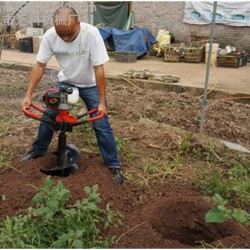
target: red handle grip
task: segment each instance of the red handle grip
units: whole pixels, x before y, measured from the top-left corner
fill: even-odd
[[[105,113],[101,111],[100,111],[99,115],[88,119],[87,122],[92,122],[102,118],[105,116]],[[98,108],[95,108],[87,112],[87,114],[90,114],[88,115],[98,112]]]
[[[31,118],[42,121],[42,116],[40,115],[35,114],[31,112],[28,108],[23,108],[23,110],[22,110],[25,115]],[[83,122],[92,122],[102,118],[105,116],[105,113],[101,111],[97,116],[90,118]],[[32,103],[31,106],[31,107],[40,112],[43,114],[45,110],[39,107]],[[98,112],[98,108],[95,108],[89,111],[83,116],[88,115]],[[59,110],[59,114],[60,116],[60,112]]]
[[[35,114],[28,110],[30,109],[27,108],[23,108],[23,113],[27,116],[34,119],[40,120],[43,118],[39,115]],[[31,107],[32,107],[38,111],[42,113],[44,113],[44,109],[40,108],[34,104],[32,103],[31,102]]]

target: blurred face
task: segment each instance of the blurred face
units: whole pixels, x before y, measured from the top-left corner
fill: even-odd
[[[63,41],[68,43],[73,41],[78,36],[80,29],[80,22],[75,19],[75,18],[68,16],[65,17],[61,16],[58,15],[58,16],[54,23],[57,34]]]

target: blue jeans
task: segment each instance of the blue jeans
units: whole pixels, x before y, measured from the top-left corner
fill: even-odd
[[[120,162],[117,155],[117,148],[112,129],[109,122],[107,114],[104,117],[100,119],[93,122],[93,126],[97,140],[99,149],[101,153],[105,165],[110,168],[120,168]],[[54,133],[52,129],[48,125],[43,122],[41,122],[39,127],[38,134],[36,141],[32,144],[33,148],[37,154],[44,154],[47,150],[48,147],[51,142]],[[100,100],[99,92],[96,86],[88,88],[78,88],[80,97],[85,104],[88,110],[98,107]],[[56,111],[48,108],[47,107],[46,112],[50,114],[51,116],[56,117],[57,113]],[[62,82],[58,82],[57,85],[58,87],[64,85],[62,86],[77,87],[71,84]],[[50,119],[46,116],[44,116],[45,119]]]

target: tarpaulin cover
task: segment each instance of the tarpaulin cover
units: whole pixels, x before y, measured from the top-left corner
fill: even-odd
[[[144,28],[140,28],[136,27],[130,30],[126,31],[122,31],[108,26],[109,27],[100,27],[98,28],[100,33],[102,37],[108,44],[111,49],[116,52],[135,52],[137,53],[137,57],[139,57],[143,55],[148,52],[149,49],[151,44],[157,43],[157,41],[148,29]]]
[[[94,13],[94,25],[101,23],[111,26],[118,29],[123,29],[127,22],[128,16],[128,2],[110,2],[106,3],[102,2],[101,3],[95,2],[96,11]]]

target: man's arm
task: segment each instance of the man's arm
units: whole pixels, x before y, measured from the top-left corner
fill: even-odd
[[[30,81],[25,97],[22,103],[22,108],[29,108],[31,104],[32,96],[33,93],[37,85],[41,79],[44,73],[46,66],[46,64],[44,64],[37,62],[34,66],[32,70]]]
[[[98,109],[99,112],[102,111],[106,114],[107,113],[106,102],[105,104],[106,90],[106,81],[104,71],[104,66],[102,65],[97,65],[99,66],[94,66],[94,69],[96,81],[98,89],[100,96],[100,103]]]

